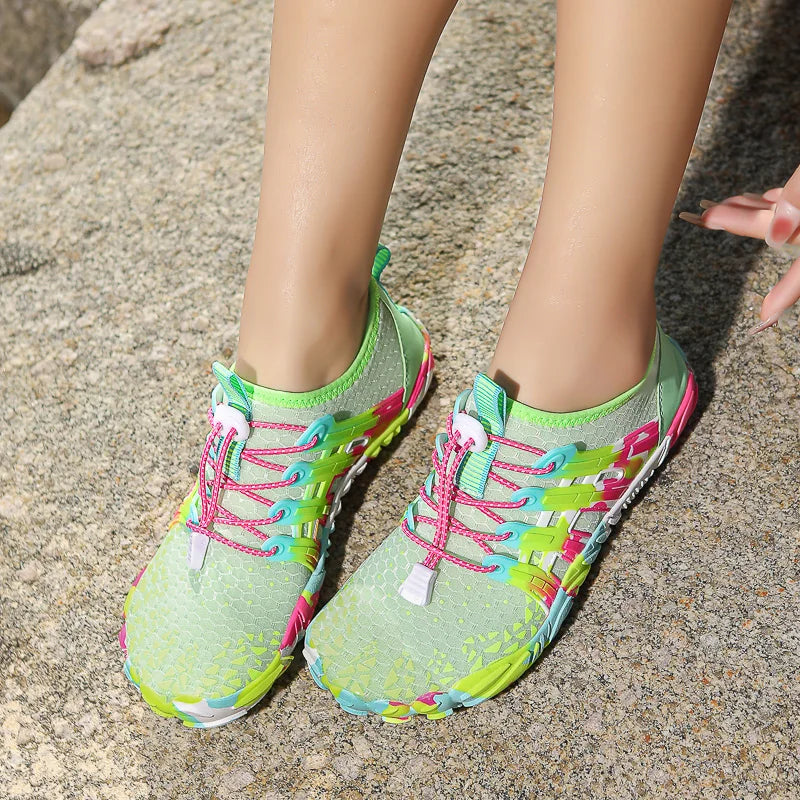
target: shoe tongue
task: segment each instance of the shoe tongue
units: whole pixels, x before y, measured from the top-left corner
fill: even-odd
[[[252,419],[252,404],[249,396],[247,392],[245,382],[231,370],[226,367],[219,362],[214,362],[212,366],[212,370],[220,385],[224,393],[227,404],[241,411],[248,419],[248,421]]]
[[[475,411],[483,426],[490,435],[500,436],[504,435],[507,412],[507,396],[503,389],[486,375],[480,372],[475,379],[472,392],[466,406],[467,411]],[[493,461],[498,449],[497,443],[491,443],[483,452],[468,453],[461,465],[457,478],[457,485],[477,499],[483,498],[488,475]]]

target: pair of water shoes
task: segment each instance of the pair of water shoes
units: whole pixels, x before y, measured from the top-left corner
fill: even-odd
[[[197,482],[177,512],[157,553],[135,580],[127,598],[120,642],[126,653],[125,672],[157,715],[178,717],[189,727],[215,727],[242,716],[265,695],[291,662],[293,650],[305,633],[304,655],[314,679],[348,712],[400,722],[421,714],[433,720],[496,695],[530,667],[556,635],[613,525],[678,439],[696,403],[696,384],[679,347],[659,329],[647,373],[638,385],[602,406],[575,413],[543,413],[513,400],[483,373],[459,396],[433,449],[431,470],[397,526],[316,616],[334,520],[353,481],[411,417],[429,388],[434,364],[428,334],[410,312],[394,303],[379,280],[389,252],[379,247],[373,268],[368,325],[360,352],[345,374],[328,386],[309,393],[286,393],[249,384],[220,363],[212,368],[218,381],[208,414],[210,429],[201,453]]]

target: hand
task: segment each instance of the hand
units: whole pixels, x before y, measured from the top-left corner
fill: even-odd
[[[700,206],[705,209],[701,215],[683,212],[679,215],[681,219],[707,229],[722,230],[738,235],[765,240],[770,247],[790,252],[797,257],[800,244],[800,166],[784,186],[772,189],[762,194],[744,194],[731,197],[719,203],[701,201]],[[786,273],[767,295],[762,304],[760,315],[762,322],[751,330],[753,334],[776,324],[781,314],[800,298],[800,258],[796,258]]]

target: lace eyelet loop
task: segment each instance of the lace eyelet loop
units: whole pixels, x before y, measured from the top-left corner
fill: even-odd
[[[569,444],[551,449],[547,452],[532,465],[532,468],[538,471],[547,471],[546,474],[551,478],[560,477],[561,471],[563,467],[570,463],[578,451],[576,444]]]

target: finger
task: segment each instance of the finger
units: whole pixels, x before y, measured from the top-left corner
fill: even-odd
[[[682,212],[678,215],[680,219],[694,225],[710,230],[723,230],[732,234],[757,239],[764,239],[768,227],[772,218],[772,212],[768,210],[729,205],[721,203],[713,206],[700,215],[689,212]],[[800,247],[800,228],[780,249],[796,257],[797,253],[792,248]]]
[[[780,199],[787,201],[797,208],[800,208],[800,165],[788,180],[785,185]]]
[[[772,247],[779,247],[787,242],[793,234],[800,226],[800,166],[794,173],[787,182],[776,204],[774,216],[771,221],[765,237],[767,244]]]
[[[763,239],[772,218],[772,211],[768,209],[749,208],[735,205],[719,204],[705,211],[700,218],[700,226],[713,230],[723,230],[736,235],[759,239]]]
[[[732,205],[747,208],[767,209],[774,210],[774,203],[765,200],[759,195],[744,194],[727,198],[722,201],[713,201],[705,199],[701,199],[698,204],[701,208],[706,210],[719,205]]]
[[[769,209],[774,209],[774,202],[768,201],[761,196],[749,194],[743,194],[726,198],[722,204],[740,206],[748,208]]]
[[[720,204],[705,211],[702,216],[702,226],[712,230],[723,230],[736,235],[759,239],[764,239],[772,219],[772,210],[759,209]],[[800,228],[778,249],[787,250],[800,244]],[[788,250],[794,256],[794,251]]]
[[[757,201],[762,201],[765,199],[763,194],[747,192],[742,193],[742,197]]]
[[[775,204],[763,199],[761,195],[741,194],[734,197],[727,197],[723,200],[701,200],[698,204],[702,209],[707,210],[716,206],[737,206],[741,208],[755,208],[772,211],[775,211]]]
[[[762,304],[760,316],[764,322],[775,323],[783,312],[800,299],[800,258],[794,262],[786,273],[767,295]]]
[[[783,187],[777,187],[766,191],[762,196],[766,200],[772,202],[777,202],[783,190]]]

